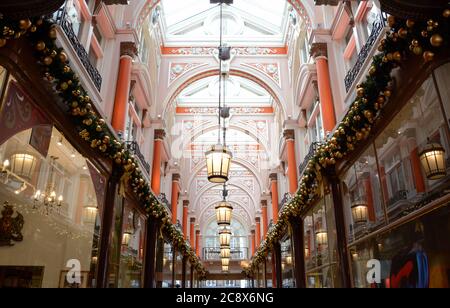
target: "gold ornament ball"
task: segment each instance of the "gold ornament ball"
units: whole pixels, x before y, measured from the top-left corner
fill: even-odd
[[[57,32],[55,28],[52,28],[50,29],[48,34],[51,39],[56,39],[57,37]]]
[[[388,19],[388,23],[390,27],[393,27],[394,26],[396,21],[394,16],[389,16]]]
[[[428,31],[424,30],[421,32],[422,37],[428,37]]]
[[[69,85],[67,84],[69,83],[63,82],[60,86],[62,90],[67,90]]]
[[[46,47],[45,43],[43,41],[39,41],[36,45],[36,49],[39,51],[43,51]]]
[[[37,27],[33,25],[32,27],[31,25],[30,32],[32,32],[33,33],[37,31]]]
[[[424,57],[425,62],[429,62],[433,60],[435,55],[433,52],[429,51],[425,51],[423,54],[423,59]]]
[[[20,20],[19,23],[19,28],[23,30],[26,30],[31,27],[32,24],[30,20],[28,19],[23,19],[25,20]]]
[[[445,9],[443,13],[443,17],[448,18],[450,17],[450,9]]]
[[[430,42],[433,47],[438,47],[442,46],[443,42],[443,37],[439,34],[435,34],[430,38]]]
[[[422,55],[423,51],[423,48],[419,46],[417,46],[413,48],[413,53],[416,55]]]
[[[400,30],[399,28],[398,35],[401,38],[406,38],[408,34],[408,31],[406,29],[402,28]]]
[[[384,95],[387,97],[391,97],[392,93],[390,90],[386,90],[385,92],[384,90]]]
[[[63,61],[63,63],[67,62],[68,58],[66,53],[65,52],[61,52],[59,56],[59,57],[62,63]]]
[[[406,25],[409,29],[410,28],[414,27],[415,23],[415,21],[411,19],[409,19],[406,21]]]
[[[364,91],[365,93],[364,88],[358,88],[357,91],[357,95],[360,97],[364,96]]]
[[[397,61],[401,61],[402,57],[401,53],[397,51],[397,53],[396,51],[393,55],[394,60]]]
[[[97,132],[101,132],[102,131],[102,127],[101,126],[97,126],[96,129]]]
[[[433,26],[434,22],[432,19],[429,19],[427,22],[428,26]]]
[[[430,32],[434,30],[434,27],[432,26],[427,26],[427,31]]]
[[[44,61],[44,64],[48,66],[52,64],[53,60],[51,57],[45,57],[43,63]]]
[[[7,42],[6,39],[1,38],[0,41],[0,48],[5,46]]]
[[[386,56],[388,61],[392,61],[393,59],[394,58],[392,53],[388,53]]]

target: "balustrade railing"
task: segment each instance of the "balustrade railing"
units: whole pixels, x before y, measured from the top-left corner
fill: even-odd
[[[97,69],[91,62],[88,54],[86,50],[79,40],[74,30],[74,28],[67,11],[67,1],[53,16],[56,22],[61,28],[63,30],[82,63],[93,82],[96,88],[100,91],[102,83],[102,77]]]
[[[140,149],[139,145],[134,141],[127,141],[126,144],[128,148],[139,160],[147,173],[151,172],[150,171],[150,165],[146,160]]]
[[[360,72],[372,50],[378,38],[383,31],[386,25],[386,15],[382,14],[373,24],[372,31],[367,41],[360,51],[356,62],[352,69],[347,72],[345,79],[345,83],[346,91],[348,92],[357,78]]]
[[[302,176],[310,160],[314,155],[316,151],[321,144],[320,142],[313,142],[310,146],[308,153],[305,157],[303,161],[300,165],[298,169],[300,178]]]
[[[208,261],[218,261],[221,259],[220,254],[220,247],[204,247],[203,250],[203,260]],[[231,248],[230,252],[231,260],[244,260],[248,259],[248,248],[246,247],[241,247],[237,248]]]

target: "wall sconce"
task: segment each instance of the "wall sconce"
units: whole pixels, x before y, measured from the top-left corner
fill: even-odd
[[[351,208],[352,216],[354,224],[365,223],[367,222],[368,218],[368,206],[366,202],[361,201],[357,201],[352,204]]]
[[[288,265],[292,265],[292,256],[286,256],[286,264]]]
[[[96,221],[98,210],[97,206],[90,200],[90,201],[86,206],[85,204],[83,215],[85,224],[94,224]]]
[[[316,232],[316,240],[319,245],[327,245],[328,241],[327,232],[324,230],[320,230]]]
[[[436,143],[431,143],[429,142],[421,152],[419,156],[421,163],[426,175],[429,180],[437,180],[442,178],[446,176],[446,171],[445,150],[440,144]]]
[[[129,245],[132,234],[131,230],[126,230],[123,232],[122,239],[122,244],[123,246],[127,246]]]
[[[6,173],[7,168],[10,166],[10,161],[7,159],[5,160],[1,163],[0,168],[2,173]]]

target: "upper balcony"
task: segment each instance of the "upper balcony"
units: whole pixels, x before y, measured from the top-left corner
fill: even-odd
[[[378,16],[380,17],[373,23],[372,31],[367,41],[359,53],[356,62],[352,68],[347,73],[344,81],[346,90],[348,93],[352,87],[355,83],[355,81],[360,80],[363,76],[365,71],[364,69],[371,61],[372,57],[375,53],[377,44],[381,39],[381,33],[382,35],[387,24],[387,17],[384,13]]]
[[[67,1],[58,11],[54,13],[53,18],[62,31],[66,36],[68,41],[78,57],[84,68],[91,80],[97,90],[100,91],[102,83],[102,77],[97,68],[90,62],[89,55],[85,48],[80,41],[74,30],[74,26],[71,22],[67,7]]]

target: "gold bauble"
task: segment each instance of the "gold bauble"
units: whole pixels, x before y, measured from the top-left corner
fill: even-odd
[[[402,28],[400,30],[399,28],[398,35],[398,36],[402,38],[406,38],[408,34],[408,31],[406,29]]]
[[[109,136],[105,136],[103,139],[103,143],[107,144],[110,143],[110,137]]]
[[[376,72],[376,67],[374,66],[372,66],[369,71],[369,72],[370,75],[374,75]]]
[[[92,119],[85,119],[83,122],[84,124],[88,126],[92,125],[93,122]]]
[[[401,61],[402,57],[401,53],[397,51],[397,53],[396,51],[393,55],[393,59],[396,61]]]
[[[450,9],[445,9],[443,13],[443,17],[448,18],[450,17]]]
[[[434,30],[434,27],[432,26],[427,26],[427,31],[430,32]]]
[[[98,132],[101,132],[103,130],[101,126],[98,125],[96,128],[97,133]]]
[[[380,96],[377,98],[377,102],[381,105],[384,104],[385,100],[386,99],[382,96]]]
[[[417,46],[413,48],[413,52],[414,54],[420,56],[418,55],[422,55],[423,51],[423,48],[421,46]]]
[[[46,47],[45,43],[43,41],[39,41],[36,45],[36,49],[39,51],[43,51]]]
[[[3,38],[0,38],[0,48],[5,46],[7,42],[7,40]]]
[[[394,16],[389,16],[388,19],[388,24],[391,28],[392,27],[394,26],[396,21]]]
[[[391,97],[392,94],[390,90],[386,90],[385,92],[384,90],[384,95],[387,97]]]
[[[430,19],[427,21],[427,25],[429,26],[433,26],[434,22],[432,19]]]
[[[356,134],[356,138],[358,141],[362,139],[363,138],[363,134],[361,132],[357,132]]]
[[[433,52],[429,51],[425,51],[423,54],[423,59],[424,57],[425,62],[429,62],[433,60],[435,55]]]
[[[422,37],[428,37],[428,31],[424,30],[421,32]]]
[[[415,39],[413,40],[412,40],[411,44],[414,46],[419,46],[419,41]]]
[[[442,46],[443,42],[443,37],[439,34],[435,34],[430,38],[430,42],[433,47],[438,47]]]
[[[410,28],[414,27],[415,23],[415,21],[411,19],[407,19],[406,24],[407,27]]]
[[[72,69],[68,66],[65,66],[63,70],[64,70],[65,73],[69,73],[71,70]]]
[[[53,26],[49,31],[49,33],[48,34],[51,39],[56,39],[57,37],[57,32],[55,28]]]
[[[73,108],[79,107],[77,106],[79,105],[77,101],[72,101],[71,106]]]
[[[65,52],[61,52],[59,55],[59,57],[61,61],[61,62],[66,63],[68,59],[67,54]]]
[[[37,27],[33,25],[32,27],[31,25],[30,32],[32,32],[33,33],[37,31]]]
[[[364,92],[365,92],[364,88],[359,88],[358,87],[357,92],[358,97],[360,97],[364,96]]]
[[[61,82],[60,88],[63,90],[67,90],[69,85],[67,84],[69,83],[64,82],[62,84]]]
[[[31,27],[32,23],[31,22],[29,19],[24,19],[19,21],[19,28],[23,30],[26,30]]]
[[[45,57],[43,61],[45,65],[49,66],[50,65],[52,64],[53,60],[51,57]]]
[[[388,60],[388,61],[392,61],[393,59],[394,58],[392,53],[388,53],[386,56]]]

